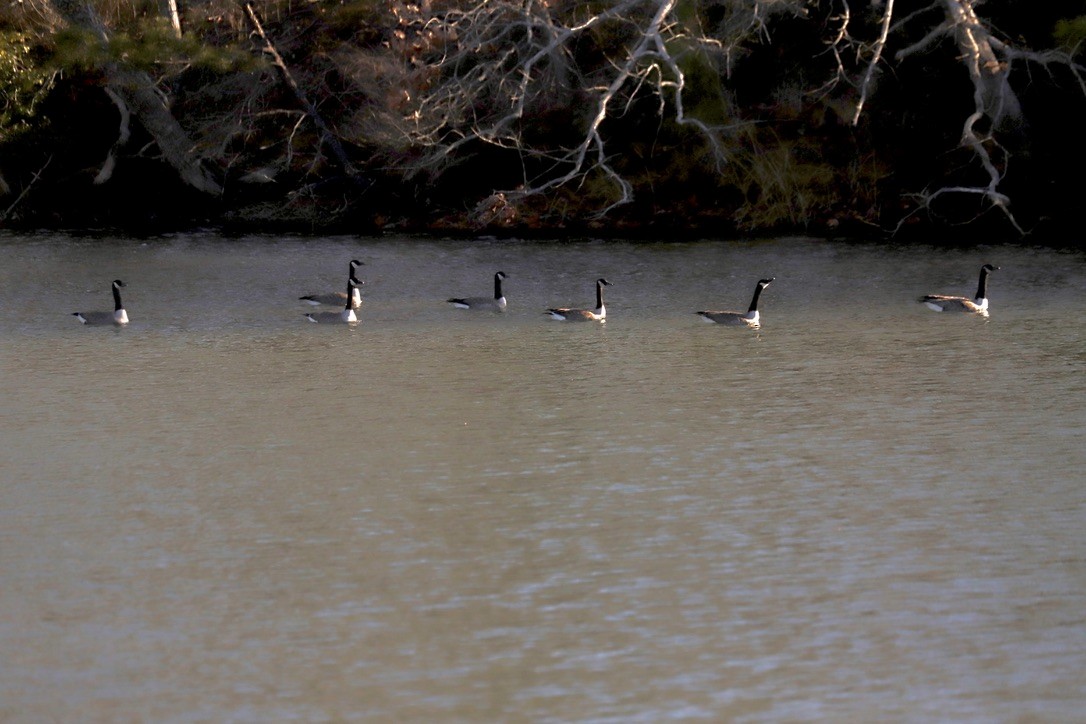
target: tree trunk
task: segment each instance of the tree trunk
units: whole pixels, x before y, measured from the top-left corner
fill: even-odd
[[[175,169],[186,184],[200,191],[217,195],[222,192],[221,187],[202,163],[194,150],[194,144],[172,113],[149,75],[126,67],[121,62],[109,61],[103,69],[109,88],[116,94],[153,138],[166,161]],[[52,0],[53,5],[64,20],[72,25],[93,31],[105,41],[108,37],[108,30],[92,7],[78,0]]]
[[[159,5],[160,13],[170,24],[178,40],[182,37],[182,33],[177,0],[159,0]]]

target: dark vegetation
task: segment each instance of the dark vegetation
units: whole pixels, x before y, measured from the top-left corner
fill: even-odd
[[[1081,1],[1009,2],[938,0],[927,6],[835,0],[619,0],[590,3],[557,0],[262,2],[192,1],[178,5],[175,24],[170,0],[21,0],[0,5],[0,227],[113,228],[137,232],[212,226],[228,229],[372,232],[387,228],[448,233],[739,234],[797,233],[905,237],[949,230],[961,237],[1071,237],[1080,226],[1086,159],[1086,22]]]

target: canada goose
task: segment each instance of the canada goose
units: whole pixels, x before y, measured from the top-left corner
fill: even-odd
[[[344,302],[344,309],[340,312],[315,312],[305,313],[304,315],[310,322],[317,323],[335,323],[339,322],[350,323],[357,323],[358,319],[352,305],[354,293],[357,291],[357,281],[352,278],[348,280],[348,291],[343,295],[342,300],[347,300]]]
[[[609,286],[613,284],[603,278],[598,278],[596,282],[596,309],[556,308],[550,308],[544,313],[550,315],[554,319],[566,321],[597,321],[604,322],[606,317],[606,311],[603,300],[603,286]]]
[[[975,298],[971,300],[961,296],[939,295],[926,295],[918,300],[932,310],[942,312],[958,312],[973,313],[988,317],[987,281],[990,273],[1001,268],[990,264],[984,264],[980,271],[979,282]]]
[[[298,298],[314,306],[324,305],[335,306],[344,305],[349,295],[342,292],[330,292],[330,293],[307,295]],[[351,295],[351,307],[357,309],[361,307],[362,299],[358,285],[365,283],[356,277],[356,268],[365,264],[357,260],[350,260],[349,280],[356,282]]]
[[[773,277],[759,280],[755,289],[748,311],[744,313],[735,311],[700,311],[695,313],[708,322],[736,326],[742,326],[753,329],[760,328],[760,315],[758,309],[759,298],[763,290],[775,279]]]
[[[119,325],[125,325],[129,323],[128,315],[122,304],[119,289],[127,285],[118,279],[111,283],[115,307],[113,312],[98,311],[94,312],[75,312],[71,313],[83,324],[98,325],[110,324]]]
[[[457,308],[462,309],[490,311],[505,311],[507,302],[502,290],[502,281],[508,277],[504,272],[498,271],[494,276],[494,298],[483,297],[449,298],[447,302]]]

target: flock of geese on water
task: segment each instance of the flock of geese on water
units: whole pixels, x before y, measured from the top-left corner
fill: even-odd
[[[314,306],[343,306],[341,311],[309,312],[304,315],[311,323],[358,323],[356,311],[363,304],[359,286],[364,283],[356,276],[358,267],[365,265],[360,261],[351,259],[346,292],[333,292],[303,296],[298,299]],[[1000,267],[985,263],[980,270],[978,289],[974,298],[937,294],[926,295],[917,300],[933,310],[940,312],[960,312],[988,316],[987,282],[989,274]],[[760,327],[759,300],[762,292],[775,278],[759,279],[747,311],[704,310],[696,312],[701,318],[711,323],[756,329]],[[565,321],[606,321],[606,311],[603,299],[603,287],[613,285],[603,277],[596,280],[596,304],[594,308],[554,307],[544,311],[553,319]],[[451,298],[446,301],[455,308],[478,311],[505,312],[507,301],[502,290],[502,282],[508,276],[500,270],[494,274],[494,296]],[[128,324],[129,318],[121,300],[120,291],[126,284],[118,279],[112,282],[114,312],[72,312],[81,323],[95,325],[109,324],[121,326]]]

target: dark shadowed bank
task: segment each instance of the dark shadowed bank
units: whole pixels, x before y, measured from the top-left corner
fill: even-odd
[[[1081,2],[1013,3],[939,0],[922,9],[895,9],[894,4],[747,0],[615,0],[611,2],[279,2],[98,3],[81,0],[26,0],[0,7],[0,226],[11,228],[109,228],[138,233],[210,226],[228,231],[497,233],[524,236],[561,234],[711,236],[787,233],[902,238],[952,231],[957,238],[1071,238],[1080,227],[1086,157],[1086,24]]]

